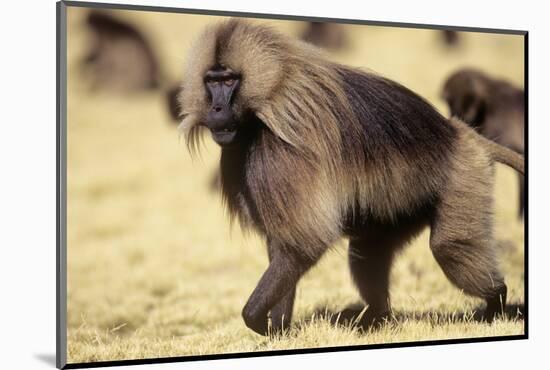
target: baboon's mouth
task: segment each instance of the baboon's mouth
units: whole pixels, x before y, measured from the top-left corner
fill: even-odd
[[[236,132],[237,128],[234,126],[228,126],[230,127],[226,127],[217,129],[211,129],[211,132],[214,134],[226,134]]]
[[[215,130],[211,130],[211,132],[213,140],[221,146],[226,146],[231,144],[234,142],[237,135],[237,128],[235,127],[226,127],[221,129]]]

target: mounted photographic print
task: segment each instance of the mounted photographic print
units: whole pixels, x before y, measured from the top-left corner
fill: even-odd
[[[58,5],[58,305],[57,365],[61,368],[181,361],[527,338],[526,264],[527,178],[526,31],[483,29],[199,10],[61,1]]]

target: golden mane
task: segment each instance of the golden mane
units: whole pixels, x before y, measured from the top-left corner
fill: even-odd
[[[203,77],[207,70],[217,63],[227,66],[243,76],[239,93],[241,97],[240,101],[246,102],[246,108],[252,111],[280,139],[314,158],[332,158],[339,153],[341,144],[339,122],[345,119],[353,119],[354,116],[345,93],[342,88],[342,82],[339,75],[318,49],[300,41],[284,36],[265,25],[261,25],[238,19],[233,19],[208,27],[197,40],[193,51],[189,57],[184,76],[184,85],[181,100],[184,118],[182,125],[192,150],[197,148],[200,136],[200,124],[204,118],[203,112],[207,111],[208,97],[203,84]]]

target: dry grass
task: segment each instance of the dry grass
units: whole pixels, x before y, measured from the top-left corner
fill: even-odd
[[[218,196],[210,193],[207,186],[219,155],[218,149],[209,143],[201,161],[192,161],[166,112],[163,97],[155,92],[123,96],[107,93],[90,93],[76,67],[87,39],[80,25],[82,14],[78,9],[69,9],[68,185],[68,358],[70,363],[79,362],[251,351],[510,335],[524,333],[524,321],[513,312],[506,318],[490,325],[476,321],[473,312],[483,302],[465,296],[447,281],[428,250],[427,231],[401,255],[393,268],[391,293],[396,317],[380,330],[362,334],[351,326],[331,324],[342,310],[360,301],[348,273],[344,241],[299,283],[295,313],[296,323],[285,336],[273,339],[262,338],[245,328],[239,312],[267,264],[265,251],[258,238],[243,237],[238,229],[229,230]],[[351,26],[352,47],[330,57],[352,65],[364,66],[397,80],[424,96],[446,114],[446,109],[438,95],[441,84],[448,73],[461,66],[478,66],[523,86],[523,46],[521,37],[483,34],[464,34],[464,43],[458,50],[448,51],[438,43],[438,34],[433,31]],[[498,167],[496,193],[496,234],[502,242],[502,263],[509,288],[509,301],[522,311],[524,272],[523,223],[516,220],[516,176],[509,168]],[[124,16],[142,24],[150,33],[170,78],[178,79],[190,39],[213,18],[171,14],[122,12]],[[271,22],[286,32],[296,34],[302,25],[296,22]]]

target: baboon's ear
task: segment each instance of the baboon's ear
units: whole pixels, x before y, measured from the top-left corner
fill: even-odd
[[[166,101],[168,110],[172,119],[177,122],[181,120],[182,116],[181,114],[182,108],[179,97],[181,93],[183,88],[179,85],[178,85],[169,89],[166,93]]]

